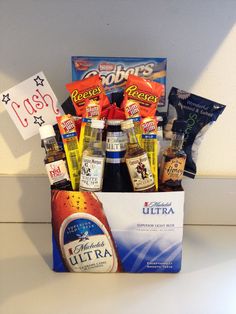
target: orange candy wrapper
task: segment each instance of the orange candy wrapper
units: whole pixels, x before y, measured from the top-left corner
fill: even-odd
[[[162,84],[155,82],[150,81],[141,77],[130,74],[127,81],[124,93],[124,100],[122,104],[123,109],[125,104],[125,99],[138,101],[140,105],[140,113],[142,117],[151,117],[155,115],[160,98],[163,93],[164,88]]]
[[[71,96],[72,101],[76,111],[77,116],[83,116],[85,112],[85,104],[86,100],[90,100],[101,101],[103,109],[110,105],[109,100],[105,93],[105,91],[102,85],[101,79],[99,75],[95,75],[80,81],[76,81],[68,84],[66,84],[66,87],[69,92]]]

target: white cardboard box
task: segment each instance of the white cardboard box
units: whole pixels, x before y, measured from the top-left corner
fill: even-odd
[[[181,268],[183,225],[184,191],[177,192],[131,193],[98,193],[57,191],[53,199],[57,201],[52,204],[53,241],[54,271],[97,272],[114,272],[118,271],[139,273],[144,272],[178,272]],[[88,197],[93,198],[90,206]],[[95,202],[99,202],[98,208]],[[107,225],[106,218],[111,229]]]

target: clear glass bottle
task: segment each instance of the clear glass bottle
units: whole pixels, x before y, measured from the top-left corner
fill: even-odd
[[[107,123],[106,149],[106,158],[104,174],[103,191],[106,192],[129,192],[133,191],[132,185],[129,174],[127,166],[125,160],[125,155],[127,143],[127,137],[125,133],[121,129],[121,120],[108,120]]]
[[[186,159],[186,154],[182,148],[184,140],[184,134],[187,124],[184,120],[176,120],[173,122],[172,131],[173,132],[171,144],[163,153],[163,158],[161,166],[160,180],[159,191],[175,191],[182,190],[182,186],[181,183],[183,176]]]
[[[91,140],[86,150],[84,150],[82,157],[82,161],[80,181],[80,191],[100,191],[102,190],[105,159],[105,151],[103,146],[102,137],[102,133],[104,126],[104,120],[92,120],[91,125]]]
[[[44,162],[51,186],[51,189],[72,190],[71,182],[70,179],[67,168],[66,159],[64,151],[60,150],[58,144],[56,140],[56,135],[54,129],[52,125],[44,125],[39,128],[39,131],[42,142],[42,145],[45,149],[46,155],[44,159]]]
[[[147,154],[144,149],[140,147],[137,140],[134,129],[134,125],[132,120],[126,120],[121,123],[121,129],[127,133],[128,139],[127,148],[125,156],[126,163],[128,168],[134,191],[141,192],[149,192],[156,191],[156,189]]]

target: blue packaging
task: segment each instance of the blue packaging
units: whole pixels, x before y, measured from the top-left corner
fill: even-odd
[[[79,56],[72,56],[72,80],[74,81],[83,79],[93,75],[99,74],[102,79],[103,86],[112,104],[115,101],[119,107],[123,98],[123,91],[128,75],[131,74],[137,75],[156,82],[163,84],[164,88],[164,93],[160,100],[158,107],[161,111],[165,111],[166,78],[166,74],[167,58],[148,58],[126,57],[101,57]]]

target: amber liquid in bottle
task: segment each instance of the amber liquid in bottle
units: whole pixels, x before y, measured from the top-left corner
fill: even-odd
[[[43,145],[45,149],[46,153],[46,157],[45,155],[44,161],[48,174],[51,185],[51,189],[72,190],[71,183],[69,177],[66,162],[65,152],[60,150],[56,140],[55,137],[50,137],[43,140]]]
[[[127,148],[125,156],[126,164],[127,164],[134,191],[139,192],[152,192],[156,191],[156,189],[147,154],[144,149],[142,149],[138,143],[135,133],[132,120],[127,120],[122,123],[122,129],[127,132],[128,139]]]
[[[170,191],[183,191],[182,184],[181,184],[183,176],[186,159],[186,154],[182,149],[184,137],[184,132],[174,132],[173,135],[171,145],[163,154],[163,158],[161,166],[160,183],[159,187],[159,191],[165,192]]]

